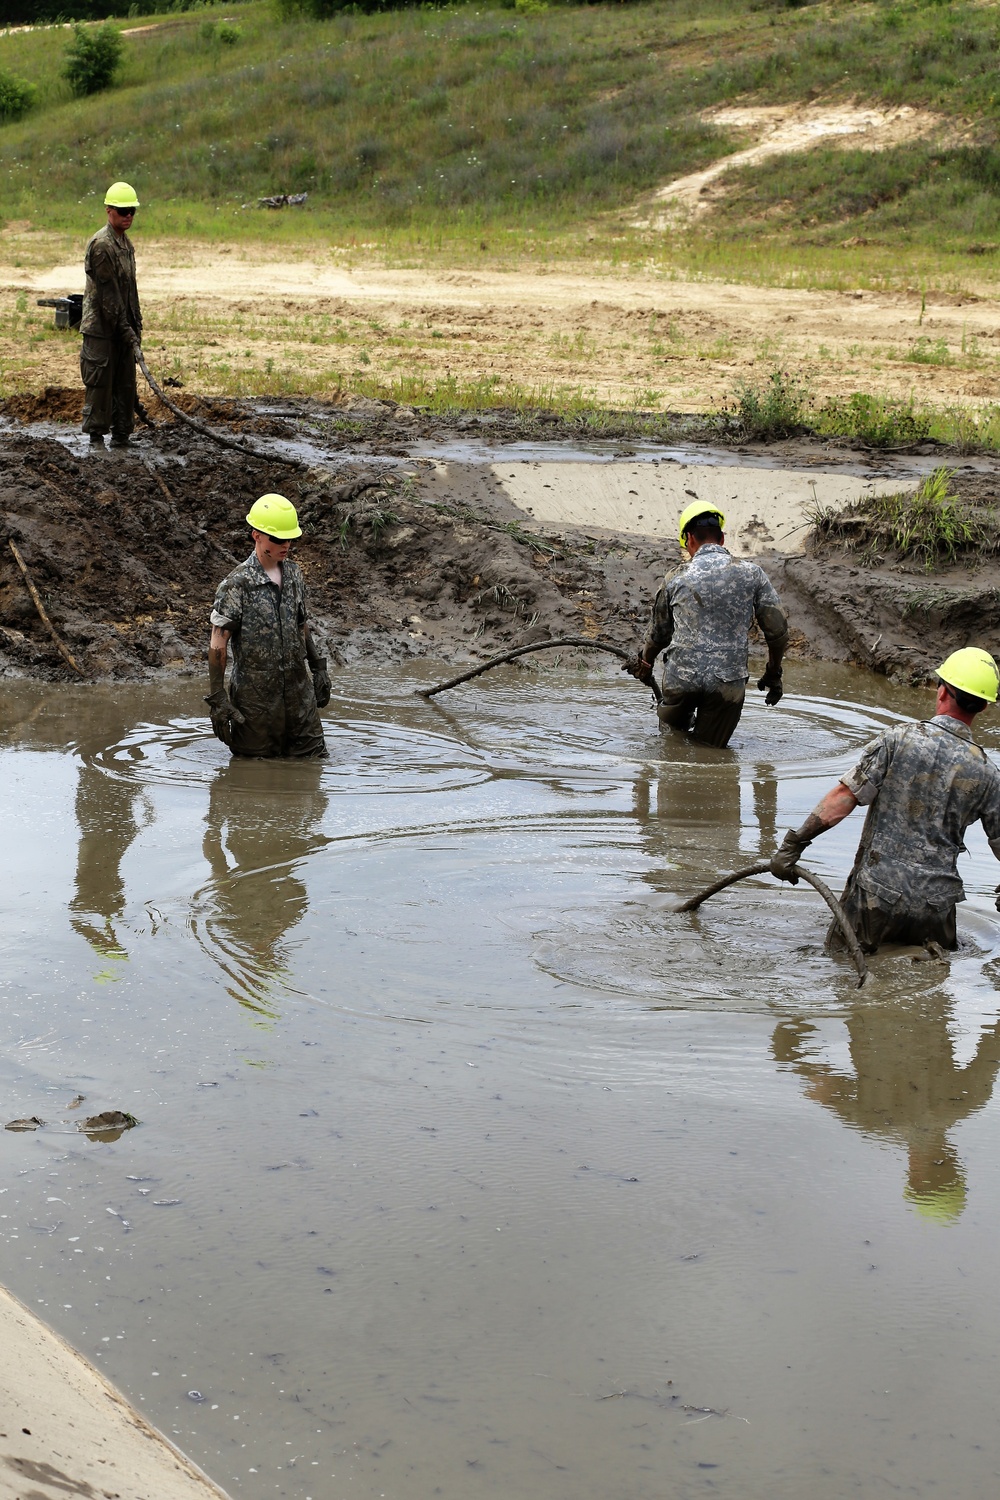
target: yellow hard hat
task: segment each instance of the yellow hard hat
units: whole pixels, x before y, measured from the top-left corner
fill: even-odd
[[[695,500],[682,511],[679,522],[679,544],[684,545],[686,532],[691,523],[697,518],[704,515],[717,518],[720,530],[725,530],[725,516],[716,506]]]
[[[956,1222],[964,1210],[967,1199],[967,1188],[963,1179],[959,1178],[954,1181],[925,1191],[918,1191],[908,1186],[904,1191],[904,1197],[916,1210],[923,1217],[933,1222],[948,1224]]]
[[[937,669],[937,675],[946,685],[991,703],[997,703],[1000,672],[992,655],[983,649],[970,647],[953,652]]]
[[[119,208],[138,208],[140,205],[134,188],[126,182],[119,181],[112,184],[108,189],[104,200],[105,206],[111,206]]]
[[[301,536],[302,532],[299,526],[296,510],[289,500],[280,494],[268,493],[256,500],[246,517],[246,522],[254,529],[263,532],[280,541],[287,541]]]

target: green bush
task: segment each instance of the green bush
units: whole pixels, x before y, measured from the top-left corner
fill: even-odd
[[[915,411],[912,403],[855,392],[845,400],[838,398],[828,401],[819,414],[817,428],[827,435],[851,437],[878,448],[905,447],[925,440],[930,433],[931,419],[927,414]]]
[[[73,38],[68,48],[64,74],[74,94],[81,97],[98,92],[110,86],[121,64],[124,45],[120,32],[113,24],[107,22],[96,29],[88,29],[77,23],[73,29]]]
[[[775,369],[763,382],[740,381],[735,388],[733,404],[721,414],[726,425],[737,428],[740,435],[750,440],[768,441],[790,436],[802,431],[807,424],[808,391],[801,380],[785,371]]]
[[[877,562],[888,552],[901,559],[918,561],[929,571],[942,563],[954,563],[960,555],[971,552],[979,554],[996,553],[1000,540],[997,535],[995,514],[978,512],[965,507],[952,488],[953,471],[939,467],[921,481],[914,491],[866,496],[837,513],[832,509],[818,511],[813,519],[818,534],[861,554],[861,561],[867,565]]]
[[[242,31],[239,26],[227,21],[223,21],[218,24],[217,33],[219,42],[226,46],[234,46],[242,39]]]
[[[0,70],[0,123],[18,119],[30,109],[35,100],[36,92],[34,85]]]

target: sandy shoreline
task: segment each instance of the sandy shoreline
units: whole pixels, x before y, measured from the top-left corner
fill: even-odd
[[[97,1370],[4,1289],[0,1287],[0,1344],[5,1352],[0,1375],[0,1500],[55,1500],[68,1494],[129,1500],[223,1500],[224,1492],[140,1416]]]

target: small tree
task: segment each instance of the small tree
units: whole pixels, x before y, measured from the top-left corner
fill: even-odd
[[[33,105],[36,92],[34,85],[0,70],[0,123],[18,119]]]
[[[64,74],[74,94],[78,96],[93,94],[106,88],[112,83],[121,63],[124,44],[120,33],[113,24],[108,22],[97,28],[87,28],[77,23],[73,29],[73,38],[68,48]]]

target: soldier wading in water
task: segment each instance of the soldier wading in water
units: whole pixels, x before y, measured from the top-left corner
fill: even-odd
[[[768,706],[776,705],[782,696],[782,660],[788,637],[787,619],[769,579],[758,564],[734,559],[724,545],[725,516],[715,508],[696,501],[681,513],[678,536],[690,559],[688,566],[665,582],[655,597],[649,632],[639,657],[623,664],[623,668],[644,683],[651,684],[656,656],[664,650],[662,700],[657,710],[661,726],[691,732],[696,740],[720,748],[727,745],[741,718],[748,675],[748,634],[755,618],[768,644],[768,665],[758,684]]]
[[[857,854],[841,903],[864,951],[875,952],[883,940],[957,948],[956,903],[966,898],[956,866],[967,826],[980,820],[995,856],[1000,860],[1000,772],[970,736],[973,717],[997,699],[1000,674],[992,655],[976,647],[953,652],[939,668],[935,716],[927,721],[886,729],[865,748],[856,766],[829,791],[797,831],[790,831],[770,863],[771,874],[796,884],[796,863],[815,837],[840,823],[858,804],[869,808]],[[832,926],[827,942],[836,944],[839,934]]]
[[[254,551],[219,586],[210,618],[212,629],[209,651],[209,703],[213,731],[237,756],[253,758],[315,758],[327,755],[319,709],[327,705],[332,692],[325,658],[320,655],[310,634],[304,582],[296,564],[287,560],[292,540],[302,535],[293,505],[282,495],[268,494],[257,500],[246,517],[254,540]],[[227,649],[232,639],[234,662],[228,694],[225,685]]]

